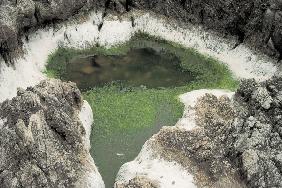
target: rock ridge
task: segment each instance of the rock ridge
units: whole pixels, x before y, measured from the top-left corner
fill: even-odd
[[[282,1],[278,0],[213,0],[184,0],[180,1],[168,0],[154,0],[150,1],[144,0],[132,0],[128,2],[129,8],[133,8],[149,10],[168,17],[175,18],[185,23],[189,22],[190,23],[203,25],[205,28],[217,31],[224,36],[232,35],[237,37],[238,43],[234,47],[244,42],[257,50],[261,51],[267,55],[279,57],[281,61],[282,47]]]
[[[64,83],[58,80],[46,80],[34,87],[30,87],[26,90],[19,89],[17,96],[11,100],[7,100],[0,104],[0,139],[0,183],[2,188],[25,187],[88,187],[103,188],[104,185],[92,158],[89,153],[88,135],[87,130],[79,116],[83,103],[80,92],[74,83]]]
[[[155,156],[159,155],[162,160],[175,162],[183,167],[185,171],[193,175],[193,178],[197,187],[245,187],[262,188],[273,187],[277,188],[282,187],[282,138],[282,96],[282,77],[276,76],[264,82],[256,82],[254,79],[242,80],[239,88],[231,99],[225,96],[219,97],[208,93],[197,99],[195,106],[191,109],[185,109],[184,117],[195,117],[195,126],[191,118],[187,122],[190,128],[182,125],[177,125],[173,127],[165,127],[157,134],[152,137],[144,146],[141,152],[142,156],[149,151],[155,151]],[[135,163],[131,162],[122,167],[118,178],[122,183],[132,174],[136,173],[137,176],[146,172],[142,170],[137,173],[131,165]],[[136,169],[143,169],[139,165],[140,158],[138,156],[135,160]],[[142,158],[142,160],[150,161],[150,158]],[[134,181],[134,174],[130,182]],[[146,178],[150,178],[154,181],[150,175]],[[187,184],[191,181],[187,179]]]
[[[113,11],[119,15],[134,9],[148,10],[174,19],[179,20],[183,23],[190,23],[203,26],[208,30],[216,31],[226,37],[231,36],[236,37],[238,42],[234,47],[235,49],[239,44],[244,43],[250,46],[254,49],[262,52],[268,55],[276,57],[281,61],[282,47],[282,2],[279,0],[246,0],[242,1],[232,0],[214,0],[210,1],[204,0],[185,0],[181,1],[165,0],[155,0],[151,1],[139,0],[104,0],[100,1],[96,0],[51,0],[47,1],[39,0],[22,0],[18,1],[4,0],[0,2],[0,53],[6,62],[11,62],[13,58],[21,50],[21,37],[38,28],[47,24],[52,24],[66,20],[75,15],[82,12],[88,12],[93,9],[102,10],[105,17],[108,12]],[[99,28],[103,26],[102,22]]]

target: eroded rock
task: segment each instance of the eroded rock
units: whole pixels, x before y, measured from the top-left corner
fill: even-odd
[[[83,102],[80,92],[74,83],[64,83],[58,80],[47,80],[34,87],[31,87],[26,90],[18,90],[17,96],[11,100],[7,100],[0,104],[0,149],[0,183],[2,188],[25,187],[91,187],[95,188],[104,187],[102,180],[89,153],[89,145],[87,142],[89,134],[79,117]]]
[[[188,115],[192,117],[187,122],[187,127],[182,124],[171,127],[165,127],[157,134],[152,137],[145,145],[140,154],[142,156],[147,152],[152,150],[154,160],[175,162],[175,166],[180,165],[185,169],[185,171],[193,176],[194,182],[198,187],[276,187],[282,187],[282,162],[281,158],[282,140],[282,109],[281,93],[282,89],[282,77],[275,77],[260,84],[252,79],[248,80],[243,80],[240,87],[231,100],[227,96],[217,97],[211,94],[207,94],[198,99],[195,107],[188,101],[188,109],[185,109],[184,118]],[[138,164],[140,157],[138,156],[134,162],[126,164],[122,167],[119,175],[124,175],[124,177],[132,176],[131,172],[135,172],[131,165],[133,165],[144,170],[139,170],[138,173],[147,172],[144,167]],[[188,124],[194,124],[193,119],[195,115],[196,126],[189,128]],[[141,158],[150,162],[152,158]],[[120,176],[117,180],[124,181]],[[177,187],[188,187],[184,185]],[[192,181],[187,180],[186,184]],[[149,174],[147,178],[152,178]]]
[[[43,25],[56,23],[62,21],[66,20],[80,12],[87,11],[96,8],[104,8],[106,0],[51,0],[17,0],[2,0],[0,3],[0,53],[8,62],[10,53],[16,51],[20,48],[22,43],[21,39],[22,35]],[[11,59],[15,57],[10,57]]]
[[[131,180],[126,184],[119,184],[115,185],[115,188],[160,188],[160,187],[158,183],[159,182],[155,182],[145,177],[135,177],[135,178]]]
[[[132,0],[130,5],[135,8],[142,9],[146,9],[170,17],[176,18],[184,22],[191,22],[195,24],[200,24],[209,29],[218,31],[224,35],[230,35],[237,36],[238,40],[238,44],[245,42],[256,49],[259,49],[270,55],[278,55],[282,53],[281,14],[282,9],[280,0],[227,0],[229,1],[221,0],[214,0],[210,1],[202,0],[185,0],[181,1],[165,0],[154,0],[150,1],[144,0]],[[273,41],[274,49],[269,45],[269,41]]]
[[[135,9],[139,9],[151,11],[164,15],[170,18],[177,19],[184,23],[202,24],[205,28],[217,31],[224,36],[231,35],[237,37],[238,41],[237,45],[244,42],[248,44],[255,49],[259,49],[269,55],[277,57],[282,54],[282,8],[280,0],[245,0],[241,1],[233,0],[228,1],[220,0],[207,1],[205,0],[176,1],[170,0],[154,0],[150,1],[144,0],[59,0],[23,0],[15,1],[5,0],[0,2],[0,31],[5,34],[0,35],[0,51],[3,56],[21,45],[20,36],[30,30],[49,23],[54,23],[65,20],[82,11],[88,11],[94,8],[101,9],[106,16],[107,11],[113,11],[119,14]]]

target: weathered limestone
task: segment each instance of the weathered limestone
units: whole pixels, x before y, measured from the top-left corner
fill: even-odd
[[[81,118],[80,112],[83,105],[83,101],[80,92],[74,83],[63,83],[58,80],[47,80],[42,82],[38,85],[24,90],[19,89],[17,97],[11,100],[7,100],[0,104],[0,168],[0,183],[2,188],[25,187],[78,187],[103,188],[104,184],[92,158],[89,153],[89,131],[89,127],[92,123],[91,118]]]

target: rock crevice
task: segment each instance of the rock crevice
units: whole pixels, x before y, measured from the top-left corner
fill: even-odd
[[[0,129],[0,149],[0,181],[1,187],[13,188],[14,187],[91,187],[95,188],[104,187],[102,180],[89,153],[89,135],[88,131],[81,120],[79,114],[84,103],[83,102],[80,92],[74,84],[70,83],[63,83],[58,80],[47,80],[34,87],[31,87],[26,90],[19,90],[17,96],[11,100],[7,100],[0,104],[0,118],[2,119]],[[88,177],[92,177],[91,181]]]

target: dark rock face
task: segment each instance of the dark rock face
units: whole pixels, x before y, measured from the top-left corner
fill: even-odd
[[[87,182],[81,179],[88,173],[95,173],[97,169],[90,157],[89,153],[89,149],[85,141],[86,131],[79,118],[79,113],[83,102],[80,93],[75,84],[67,83],[63,83],[57,80],[43,81],[37,86],[26,90],[19,90],[17,96],[11,100],[7,100],[0,105],[0,182],[1,187],[5,188],[24,187],[86,187]]]
[[[275,78],[259,84],[252,80],[247,80],[243,82],[235,97],[238,108],[237,109],[238,118],[235,124],[236,126],[236,131],[232,133],[236,138],[233,149],[234,153],[233,158],[240,156],[237,162],[239,167],[242,171],[248,183],[253,187],[282,187],[282,168],[281,164],[282,148],[282,113],[281,109],[282,105],[282,78]]]
[[[13,51],[19,46],[20,42],[19,38],[24,33],[29,30],[48,23],[53,23],[67,19],[73,15],[83,10],[88,10],[94,8],[110,9],[118,13],[129,11],[133,8],[143,9],[153,11],[160,14],[186,22],[191,22],[195,24],[200,24],[204,26],[208,29],[219,31],[223,36],[228,35],[238,36],[238,43],[245,42],[269,55],[278,56],[282,54],[282,0],[276,0],[206,0],[153,0],[151,1],[145,0],[55,0],[2,0],[0,4],[0,53],[7,61],[9,52]]]
[[[163,129],[158,135],[158,139],[160,144],[167,149],[177,151],[181,151],[185,156],[194,161],[196,165],[203,169],[213,181],[217,182],[222,175],[233,176],[244,181],[247,187],[282,187],[282,138],[282,78],[275,77],[262,83],[258,83],[253,80],[244,80],[235,95],[233,102],[224,97],[218,98],[212,95],[207,95],[199,100],[196,106],[197,124],[201,128],[191,131],[187,131],[179,129]]]
[[[150,1],[144,0],[133,0],[128,2],[129,6],[141,9],[153,10],[153,11],[169,17],[176,18],[185,22],[190,22],[203,25],[207,28],[219,31],[223,36],[231,34],[238,37],[238,43],[246,42],[255,48],[257,48],[270,55],[277,55],[282,54],[282,1],[278,0],[211,0],[154,0]]]
[[[14,0],[2,0],[0,4],[0,53],[8,62],[9,58],[9,53],[15,51],[20,45],[20,36],[28,31],[48,23],[55,23],[59,21],[65,20],[77,13],[84,10],[86,11],[93,8],[100,8],[103,10],[113,10],[118,13],[129,11],[133,8],[148,10],[185,22],[191,22],[195,24],[200,24],[204,26],[208,29],[216,30],[224,36],[229,35],[238,37],[238,44],[245,42],[253,47],[269,55],[279,57],[282,53],[282,0],[276,0],[206,0],[154,0],[150,1],[146,0],[22,0],[18,1]]]
[[[60,21],[66,20],[80,11],[87,10],[94,8],[101,8],[105,7],[105,0],[1,0],[0,3],[0,53],[4,58],[7,62],[9,59],[9,53],[15,51],[19,47],[21,42],[20,37],[25,33],[30,30],[38,28],[39,26]]]

